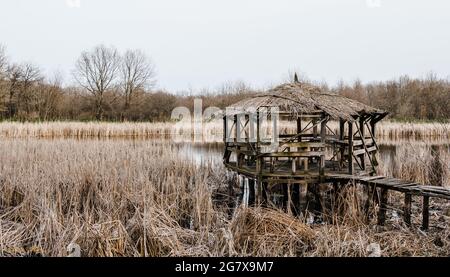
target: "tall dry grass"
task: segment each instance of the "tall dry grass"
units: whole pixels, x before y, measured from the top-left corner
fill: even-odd
[[[379,162],[378,173],[382,175],[418,182],[427,185],[435,185],[439,186],[450,187],[450,147],[447,145],[432,145],[422,142],[406,142],[401,145],[391,146],[383,146],[380,153]]]
[[[193,137],[193,128],[188,124],[184,124],[178,125],[174,123],[121,123],[89,122],[85,123],[79,122],[55,122],[33,123],[1,122],[0,125],[0,137],[7,138],[119,138],[151,138],[163,136],[171,136],[178,135],[189,140]],[[436,141],[438,142],[449,143],[450,139],[450,124],[426,123],[398,123],[386,121],[377,125],[377,138],[382,141],[421,140]],[[203,140],[211,142],[219,142],[223,140],[223,122],[205,122],[202,130]],[[291,122],[282,122],[280,125],[280,133],[294,133],[296,129],[296,124]],[[336,132],[339,128],[337,122],[329,122],[330,129]]]
[[[231,181],[220,164],[209,162],[200,163],[179,157],[179,145],[151,141],[51,140],[1,139],[0,147],[0,256],[39,254],[47,256],[66,256],[66,246],[73,241],[81,246],[82,256],[368,256],[367,245],[379,242],[384,256],[448,256],[450,252],[448,230],[426,235],[401,229],[377,230],[354,219],[348,218],[336,225],[307,225],[293,216],[279,211],[256,208],[247,209],[238,208],[230,218],[223,200],[227,185]],[[443,244],[434,243],[437,235]]]

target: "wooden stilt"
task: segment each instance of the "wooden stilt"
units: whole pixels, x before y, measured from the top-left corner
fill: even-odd
[[[386,218],[386,214],[388,198],[388,189],[384,188],[381,189],[380,205],[378,217],[378,225],[384,226]]]
[[[423,216],[422,229],[424,230],[428,230],[429,228],[429,196],[424,196],[423,199]]]
[[[254,206],[256,202],[256,181],[253,179],[249,179],[247,178],[249,185],[249,206]]]
[[[366,220],[367,221],[371,220],[370,219],[370,214],[371,204],[373,200],[373,190],[371,185],[368,185],[367,188],[367,197],[364,209]]]
[[[299,202],[300,212],[304,214],[306,214],[305,213],[307,206],[307,194],[308,186],[305,182],[305,184],[299,184]]]
[[[287,185],[287,212],[288,214],[292,214],[292,197],[291,184],[290,181]]]
[[[404,219],[405,223],[409,226],[411,226],[411,217],[412,199],[412,195],[408,193],[405,193],[404,206]]]

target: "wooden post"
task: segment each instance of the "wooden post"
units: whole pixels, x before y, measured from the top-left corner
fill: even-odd
[[[345,121],[341,119],[340,121],[339,134],[339,138],[340,142],[343,142],[345,137],[345,132],[344,134],[345,128]],[[339,144],[340,149],[340,153],[339,168],[340,170],[343,165],[345,158],[344,160],[345,150],[345,145],[341,144]]]
[[[244,183],[244,207],[248,207],[249,205],[250,194],[249,185],[249,179],[247,177],[243,177]]]
[[[256,181],[253,179],[247,178],[249,186],[249,206],[254,206],[254,205],[256,202]]]
[[[257,158],[256,163],[256,170],[257,178],[256,182],[255,201],[257,206],[261,205],[262,203],[263,193],[262,174],[262,159],[264,158]]]
[[[234,123],[236,126],[236,142],[241,142],[241,120],[240,115],[235,115],[234,118]]]
[[[239,120],[237,113],[235,116],[234,114],[234,121],[236,134],[235,138],[235,142],[240,142],[240,130],[241,128]]]
[[[301,142],[302,140],[302,136],[300,135],[302,131],[301,117],[297,117],[297,135],[299,135],[298,138],[298,142]],[[296,166],[298,169],[301,165],[299,164],[301,163],[301,159],[300,158],[296,158],[297,163]],[[299,151],[299,148],[297,148],[297,151]]]
[[[225,115],[223,118],[223,141],[226,145],[227,141],[227,137],[228,133],[227,126],[227,118]]]
[[[322,153],[324,154],[320,156],[320,163],[319,167],[320,181],[322,183],[324,182],[325,170],[326,161],[325,160],[325,153]],[[321,141],[324,145],[326,142],[326,131],[327,121],[323,121],[321,124],[321,131],[320,135],[321,137]]]
[[[349,129],[348,132],[348,143],[349,141],[348,154],[349,172],[350,175],[353,175],[354,171],[353,164],[353,124],[352,122],[348,122]]]
[[[374,120],[372,118],[370,125],[371,125],[371,129],[372,137],[373,141],[376,141],[376,124]],[[372,155],[372,160],[375,164],[376,162],[376,152],[373,152]],[[374,172],[375,175],[377,173],[375,172]],[[376,171],[376,169],[374,170]]]
[[[371,203],[373,199],[373,190],[372,185],[368,184],[367,187],[367,197],[365,205],[365,212],[366,220],[369,221],[370,217],[370,213]]]
[[[297,166],[297,158],[294,157],[292,161],[292,174],[294,175],[296,174]]]
[[[305,184],[299,184],[299,212],[304,214],[305,216],[305,212],[307,207],[307,195],[308,187],[307,183],[303,183]]]
[[[424,230],[428,230],[429,226],[429,196],[424,196],[423,199],[423,216],[422,229]]]
[[[290,181],[288,181],[287,188],[287,212],[288,214],[292,214],[292,196],[291,185]]]
[[[384,188],[381,188],[381,195],[379,212],[378,217],[378,225],[384,226],[386,218],[386,214],[388,198],[388,189]]]
[[[318,135],[318,128],[316,124],[317,123],[317,119],[313,119],[312,122],[314,126],[313,129],[313,135],[314,139],[317,139]]]
[[[365,119],[366,118],[362,117],[360,119],[359,125],[361,138],[363,143],[364,146],[365,144],[365,127],[364,125]],[[365,154],[366,156],[365,152],[364,154],[360,156],[360,160],[362,169],[364,172],[366,168],[365,163]]]
[[[406,224],[406,225],[411,226],[411,217],[412,199],[412,195],[409,193],[405,193],[404,206],[404,220]]]
[[[245,131],[245,127],[244,128],[243,132],[244,134],[244,139],[246,143],[249,143],[250,141],[250,127],[251,129],[250,122],[250,116],[249,114],[245,114],[245,121],[244,126],[246,126],[247,126],[248,132]]]

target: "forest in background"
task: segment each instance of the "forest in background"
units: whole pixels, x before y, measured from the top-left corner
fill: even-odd
[[[211,106],[223,108],[242,99],[262,92],[243,82],[227,82],[214,89],[204,89],[200,91],[173,92],[156,89],[157,77],[154,64],[146,54],[139,50],[128,50],[124,53],[119,53],[115,48],[101,45],[83,52],[75,63],[72,75],[74,85],[68,86],[63,85],[62,76],[45,76],[41,68],[37,65],[30,63],[15,63],[8,58],[6,48],[0,45],[0,120],[21,121],[89,121],[93,120],[112,121],[148,121],[153,122],[170,120],[171,112],[175,107],[184,106],[193,109],[194,98],[203,98],[203,108]],[[390,112],[390,118],[395,120],[416,121],[437,121],[448,122],[450,118],[450,78],[442,79],[431,73],[421,78],[413,78],[405,76],[388,81],[373,82],[365,84],[358,80],[351,83],[340,82],[333,86],[304,79],[304,81],[320,86],[324,90],[348,97]]]

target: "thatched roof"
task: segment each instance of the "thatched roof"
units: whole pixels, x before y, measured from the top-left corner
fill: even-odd
[[[321,92],[320,88],[302,83],[291,83],[281,85],[264,93],[241,101],[229,107],[238,110],[245,110],[256,109],[264,107],[278,107],[280,111],[289,112],[295,115],[312,113],[318,110],[323,111],[334,119],[341,119],[350,121],[354,121],[356,117],[364,115],[387,115],[384,111],[374,108],[359,102],[336,94]]]

